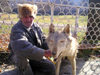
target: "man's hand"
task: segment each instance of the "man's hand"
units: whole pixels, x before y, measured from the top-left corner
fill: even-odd
[[[46,57],[50,57],[52,54],[50,50],[45,50],[44,55]]]

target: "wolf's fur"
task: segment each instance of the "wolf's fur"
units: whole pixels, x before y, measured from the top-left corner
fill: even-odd
[[[67,25],[62,32],[55,31],[53,24],[51,24],[49,28],[49,34],[47,38],[47,42],[49,47],[53,54],[53,56],[56,60],[57,58],[56,63],[56,75],[59,75],[59,71],[61,62],[61,59],[66,56],[67,56],[70,62],[71,62],[72,68],[72,74],[75,75],[76,75],[76,58],[78,50],[77,51],[78,45],[78,43],[76,38],[71,35],[70,31],[70,27],[71,26]]]

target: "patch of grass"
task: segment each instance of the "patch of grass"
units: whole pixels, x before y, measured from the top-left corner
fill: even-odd
[[[0,33],[10,33],[11,31],[11,29],[13,25],[3,25],[5,24],[1,25]]]
[[[60,24],[58,25],[63,24],[68,24],[75,25],[75,20],[76,16],[74,15],[54,15],[53,18],[54,21],[52,22],[55,24]],[[3,12],[0,18],[1,21],[18,21],[19,19],[18,20],[18,15],[16,14],[5,14]],[[45,15],[39,16],[37,15],[36,19],[33,21],[40,23],[51,23],[51,16],[50,15],[46,16]],[[86,16],[79,16],[79,25],[83,26],[81,25],[87,25],[87,21],[88,17]]]
[[[0,21],[18,21],[18,15],[16,14],[10,14],[2,13],[0,17]]]
[[[46,34],[44,35],[48,35],[48,31],[49,33],[48,28],[42,28],[44,33]]]
[[[92,55],[92,50],[88,49],[84,50],[79,50],[78,56],[79,58],[82,57],[86,58],[90,57],[91,53]]]
[[[78,40],[79,43],[83,40],[85,36],[85,32],[78,32],[77,35],[79,39]]]
[[[57,15],[59,16],[56,15],[54,16],[53,17],[53,23],[56,24],[61,25],[59,24],[63,25],[61,24],[67,25],[65,24],[75,25],[75,18],[77,17],[70,15]],[[34,20],[37,22],[42,23],[50,23],[51,22],[50,18],[51,20],[51,16],[36,16],[38,17]],[[87,25],[87,21],[88,17],[86,16],[80,16],[79,19],[79,25],[83,26],[81,25]]]

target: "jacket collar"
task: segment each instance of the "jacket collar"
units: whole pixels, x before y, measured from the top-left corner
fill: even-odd
[[[30,27],[29,28],[24,25],[23,24],[21,21],[20,19],[18,23],[20,24],[18,25],[20,25],[28,31],[30,31],[30,30],[34,24],[34,27],[36,27],[36,26],[33,22],[33,25]]]

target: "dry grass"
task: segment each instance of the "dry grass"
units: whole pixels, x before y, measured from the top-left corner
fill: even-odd
[[[7,34],[0,34],[0,52],[4,51],[7,52],[8,50],[9,38],[9,34],[5,33]]]

